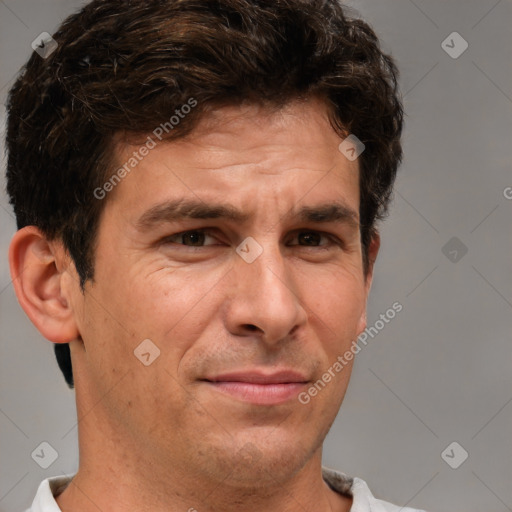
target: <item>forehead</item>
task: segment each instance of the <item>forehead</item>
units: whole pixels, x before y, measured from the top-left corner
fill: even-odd
[[[150,136],[152,148],[140,158],[140,146],[120,141],[115,148],[116,165],[121,168],[131,161],[136,164],[116,186],[111,196],[114,201],[130,202],[132,206],[157,204],[180,197],[188,196],[200,201],[209,196],[222,194],[233,202],[238,198],[244,202],[280,195],[279,203],[296,202],[306,193],[310,199],[334,199],[341,195],[358,210],[358,162],[348,160],[337,150],[341,139],[331,126],[325,104],[317,99],[292,102],[278,111],[252,105],[221,108],[204,117],[190,134],[183,138],[171,141],[161,141]],[[135,162],[134,153],[139,153]]]

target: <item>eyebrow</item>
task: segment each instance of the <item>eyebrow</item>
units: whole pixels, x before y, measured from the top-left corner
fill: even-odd
[[[180,198],[175,200],[162,202],[152,207],[143,213],[136,222],[137,228],[142,231],[148,230],[159,224],[174,222],[186,219],[223,219],[241,223],[247,221],[251,215],[243,212],[229,203],[209,204],[200,200]],[[341,201],[336,201],[312,206],[304,206],[298,209],[293,209],[285,215],[289,218],[295,218],[299,221],[313,223],[345,223],[355,228],[359,228],[359,217],[356,211]]]

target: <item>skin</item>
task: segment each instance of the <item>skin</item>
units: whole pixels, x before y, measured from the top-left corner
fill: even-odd
[[[305,405],[295,397],[278,405],[258,405],[225,394],[201,379],[216,374],[257,367],[269,372],[290,367],[308,377],[302,391],[314,384],[366,327],[366,304],[380,242],[377,234],[370,247],[370,271],[364,276],[358,222],[310,223],[290,216],[291,209],[341,201],[359,217],[358,161],[350,162],[337,150],[341,140],[329,124],[325,104],[313,97],[273,113],[257,106],[224,107],[206,117],[187,139],[157,145],[106,198],[95,251],[95,277],[82,294],[74,265],[59,241],[48,242],[33,225],[16,232],[10,248],[10,263],[19,302],[41,333],[55,343],[70,342],[76,390],[80,461],[78,474],[56,501],[63,512],[138,511],[340,511],[350,510],[351,498],[334,493],[321,478],[322,443],[341,405],[351,372],[351,363]],[[139,229],[136,221],[155,204],[183,197],[209,203],[228,202],[248,215],[242,223],[224,219],[183,219]],[[148,337],[160,349],[160,356],[146,367],[133,354],[138,345]],[[240,257],[235,249],[250,235],[264,250],[251,264]],[[122,165],[138,147],[119,142],[116,148],[117,162]],[[170,235],[209,227],[206,237],[191,238]]]

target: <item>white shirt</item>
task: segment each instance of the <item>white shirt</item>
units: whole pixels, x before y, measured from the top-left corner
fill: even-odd
[[[353,502],[350,512],[426,512],[406,507],[400,507],[375,498],[370,491],[365,481],[357,477],[351,478],[344,474],[328,468],[322,467],[323,477],[331,488],[341,494],[353,497]],[[42,481],[38,488],[36,495],[30,508],[25,512],[62,512],[54,499],[67,487],[73,476],[56,476]]]

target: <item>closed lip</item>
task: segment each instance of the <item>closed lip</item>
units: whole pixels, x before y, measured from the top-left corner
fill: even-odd
[[[305,383],[310,380],[302,374],[294,370],[285,369],[269,373],[262,370],[248,370],[232,372],[213,376],[209,376],[201,380],[213,382],[240,382],[264,385],[277,384],[300,383]]]

